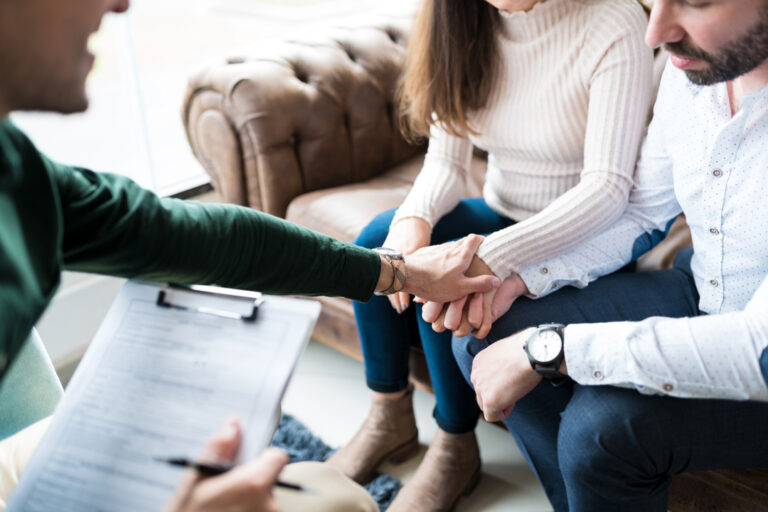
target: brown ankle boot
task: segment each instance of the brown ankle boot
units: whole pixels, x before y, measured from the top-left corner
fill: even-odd
[[[477,441],[474,432],[462,434],[450,434],[438,428],[437,432],[415,474],[399,492],[388,509],[389,512],[442,512],[452,510],[459,498],[470,493],[477,485],[481,472],[481,463]]]
[[[418,451],[418,431],[416,426],[412,400],[413,390],[412,385],[401,398],[392,399],[374,398],[367,417],[363,424],[348,444],[337,451],[325,462],[338,468],[348,477],[361,484],[368,482],[373,476],[377,467],[386,460],[397,463],[407,460]]]

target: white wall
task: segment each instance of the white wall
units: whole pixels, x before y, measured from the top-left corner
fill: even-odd
[[[93,338],[106,313],[120,288],[125,281],[123,279],[69,272],[64,272],[62,285],[48,308],[38,323],[37,328],[57,370],[62,370],[75,365]]]

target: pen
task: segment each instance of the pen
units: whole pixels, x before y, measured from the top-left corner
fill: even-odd
[[[234,465],[222,464],[212,464],[197,462],[186,458],[176,457],[178,458],[155,457],[154,460],[175,466],[182,467],[192,468],[207,476],[214,476],[222,474],[234,468]],[[277,487],[304,492],[312,492],[300,485],[277,480],[275,484]]]

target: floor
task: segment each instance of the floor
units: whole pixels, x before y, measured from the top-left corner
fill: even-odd
[[[335,447],[341,445],[352,436],[363,419],[368,409],[368,395],[364,383],[362,364],[316,341],[311,341],[301,359],[283,400],[283,410],[297,418],[328,444]],[[512,510],[521,512],[550,511],[551,507],[539,483],[527,465],[509,434],[498,427],[481,422],[477,430],[483,462],[483,475],[479,485],[471,495],[461,499],[456,512],[480,511],[499,512]],[[414,398],[422,452],[419,457],[398,465],[385,464],[381,470],[406,481],[412,476],[436,428],[431,412],[434,405],[434,396],[416,389]]]

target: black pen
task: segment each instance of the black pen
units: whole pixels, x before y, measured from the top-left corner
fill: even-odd
[[[222,474],[229,471],[235,467],[234,465],[222,464],[212,464],[197,462],[186,458],[176,457],[178,458],[155,457],[154,460],[175,466],[195,469],[205,476],[214,476]],[[304,492],[312,492],[307,489],[299,485],[277,480],[275,484],[277,487]]]

